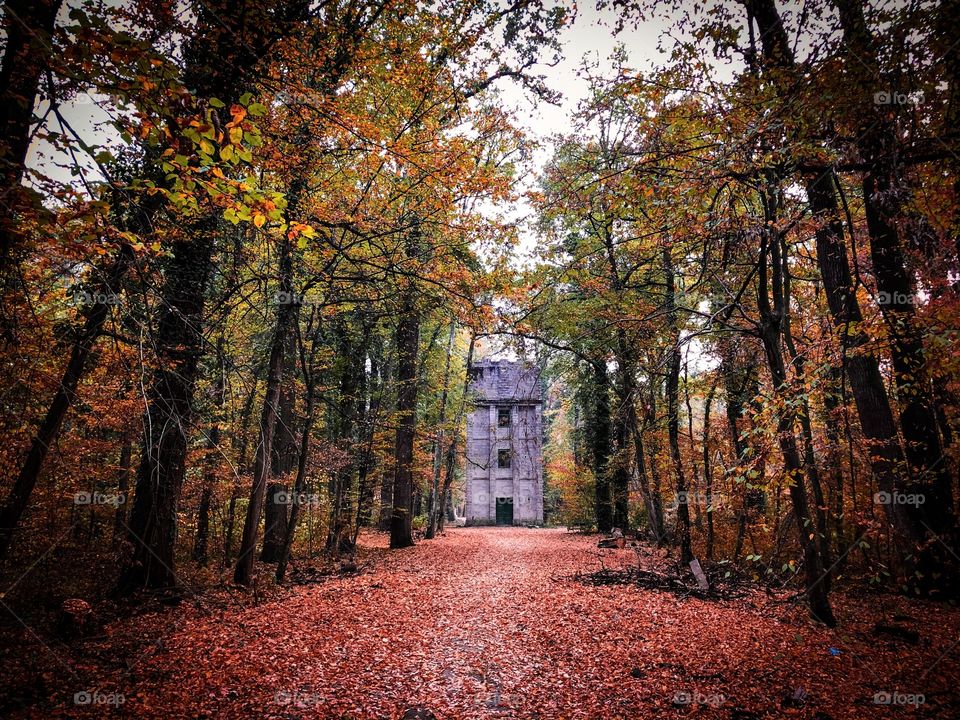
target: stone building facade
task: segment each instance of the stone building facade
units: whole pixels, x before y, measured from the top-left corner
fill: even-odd
[[[530,525],[543,523],[543,475],[541,414],[542,410],[541,385],[538,369],[516,361],[484,359],[472,365],[470,390],[474,409],[468,415],[466,453],[466,524],[471,525]]]

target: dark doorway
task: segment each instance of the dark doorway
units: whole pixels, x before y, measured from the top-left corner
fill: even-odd
[[[496,500],[496,525],[513,525],[513,497],[498,497]]]

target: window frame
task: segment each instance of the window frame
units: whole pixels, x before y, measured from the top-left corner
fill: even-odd
[[[497,469],[512,469],[512,452],[510,448],[498,448],[497,453]],[[504,464],[504,456],[506,459],[506,464]]]

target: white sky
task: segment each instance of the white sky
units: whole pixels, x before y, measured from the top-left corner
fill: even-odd
[[[547,75],[547,85],[565,95],[560,108],[542,102],[536,105],[515,87],[504,86],[503,95],[508,104],[516,108],[524,126],[535,136],[544,139],[551,134],[568,132],[570,128],[569,117],[576,109],[578,103],[586,97],[587,81],[577,75],[584,56],[600,64],[601,71],[617,44],[622,43],[626,48],[633,68],[642,71],[651,69],[654,62],[662,62],[665,58],[657,49],[657,43],[664,26],[659,22],[646,22],[638,29],[632,29],[629,25],[618,35],[614,35],[618,14],[610,8],[601,13],[596,10],[592,1],[580,4],[573,24],[566,27],[561,34],[563,60],[555,67],[541,67],[539,71]]]

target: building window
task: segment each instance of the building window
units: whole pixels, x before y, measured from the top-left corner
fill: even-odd
[[[510,427],[511,423],[511,407],[499,407],[497,411],[497,425],[501,428]]]
[[[497,456],[498,468],[511,468],[511,451],[508,449],[499,449]]]

